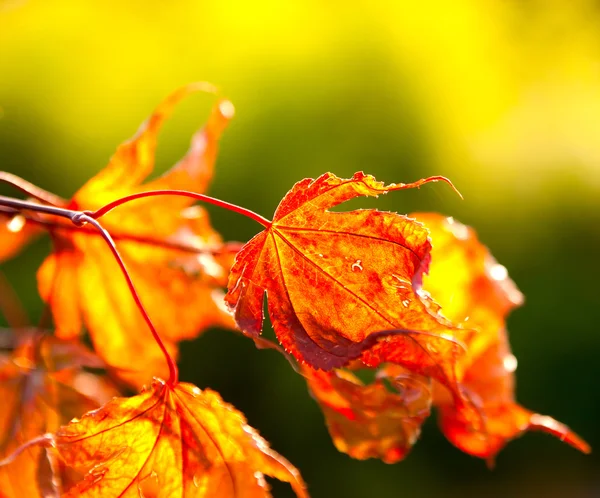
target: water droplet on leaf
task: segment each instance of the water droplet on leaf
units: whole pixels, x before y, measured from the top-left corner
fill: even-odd
[[[6,225],[8,231],[13,233],[17,233],[21,231],[25,225],[26,221],[26,219],[21,215],[16,215],[9,220]]]
[[[356,260],[351,266],[352,271],[355,272],[362,272],[363,270],[362,264],[361,260]]]
[[[516,370],[518,364],[517,360],[515,356],[511,354],[507,355],[503,358],[503,363],[504,369],[508,372],[513,373],[511,372],[517,371]]]
[[[195,487],[198,488],[203,488],[207,485],[205,483],[207,475],[202,473],[198,473],[193,475],[192,481]]]
[[[235,114],[235,108],[231,101],[227,100],[223,100],[219,105],[219,109],[223,116],[229,119],[233,118]]]
[[[489,274],[490,276],[493,280],[500,281],[504,280],[508,277],[508,273],[506,268],[502,265],[498,264],[494,264],[489,270]]]

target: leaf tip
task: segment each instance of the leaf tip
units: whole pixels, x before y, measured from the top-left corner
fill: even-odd
[[[558,438],[559,440],[568,444],[574,448],[585,454],[590,454],[592,450],[590,445],[571,430],[570,428],[551,417],[538,414],[532,414],[530,418],[530,429],[537,430],[551,434]]]

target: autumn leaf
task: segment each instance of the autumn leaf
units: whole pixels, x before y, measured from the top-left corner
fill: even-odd
[[[374,210],[360,210],[349,212],[332,212],[328,209],[358,196],[375,196],[391,191],[417,187],[443,178],[433,177],[410,184],[385,185],[360,172],[345,181],[328,172],[315,180],[307,179],[297,183],[281,202],[270,225],[240,249],[231,271],[226,299],[239,327],[248,335],[256,337],[262,330],[264,294],[268,293],[268,309],[277,337],[286,350],[313,367],[327,370],[345,365],[352,359],[361,356],[368,365],[374,367],[385,362],[393,362],[405,366],[415,373],[437,378],[458,393],[453,365],[462,353],[462,347],[452,340],[456,332],[455,327],[438,314],[435,304],[419,294],[422,276],[429,266],[431,245],[426,227],[406,216]],[[387,330],[401,331],[373,345],[381,332]]]
[[[440,425],[447,438],[460,449],[472,455],[487,459],[492,466],[496,454],[511,440],[530,430],[535,430],[549,433],[584,453],[592,451],[588,444],[563,424],[550,417],[534,413],[515,402],[514,395],[514,372],[516,363],[509,347],[505,329],[500,329],[498,340],[480,354],[466,372],[462,382],[469,395],[483,415],[484,429],[480,431],[473,430],[467,416],[453,405],[444,403],[440,407]]]
[[[364,385],[355,374],[347,370],[337,369],[327,372],[315,370],[307,366],[302,366],[302,373],[305,377],[312,394],[322,408],[329,432],[337,449],[356,459],[378,458],[387,463],[394,463],[404,458],[418,439],[423,421],[429,416],[431,401],[431,381],[425,377],[417,376],[397,365],[388,365],[377,372],[376,379],[372,384]]]
[[[30,241],[33,237],[41,232],[40,228],[31,223],[28,223],[25,217],[19,214],[0,211],[0,263],[11,258],[17,254],[26,243]]]
[[[441,307],[444,315],[453,322],[471,326],[462,328],[458,333],[459,337],[469,348],[470,354],[463,356],[460,366],[463,373],[475,356],[497,340],[499,330],[504,327],[505,320],[510,311],[523,303],[523,296],[509,276],[507,270],[495,260],[486,247],[480,243],[473,229],[464,225],[453,219],[434,213],[415,213],[410,215],[423,223],[429,229],[433,243],[432,258],[429,274],[423,277],[423,286]]]
[[[224,308],[222,290],[237,246],[223,245],[220,235],[211,228],[206,210],[192,205],[193,199],[152,197],[125,204],[104,216],[102,222],[115,241],[143,302],[171,354],[176,355],[176,342],[194,337],[211,325],[233,326],[233,321]],[[154,374],[167,374],[163,354],[147,334],[147,329],[110,250],[92,227],[77,228],[56,223],[50,230],[55,251],[45,260],[38,273],[40,295],[51,306],[58,337],[73,338],[80,334],[83,324],[88,329],[97,352],[123,379],[140,386]],[[75,210],[94,210],[115,199],[142,191],[164,189],[187,189],[204,192],[212,175],[219,137],[234,113],[230,101],[220,99],[214,107],[205,127],[194,135],[190,149],[184,158],[161,178],[141,184],[153,168],[157,134],[177,103],[191,93],[206,89],[206,84],[191,84],[176,91],[158,107],[133,138],[119,147],[108,166],[81,188],[66,207]]]
[[[264,474],[290,483],[298,497],[303,498],[308,496],[299,473],[287,460],[269,448],[268,444],[255,430],[248,426],[242,414],[229,404],[225,403],[217,393],[207,389],[202,390],[190,384],[180,383],[172,387],[156,379],[148,389],[133,398],[116,398],[101,408],[89,413],[60,429],[56,434],[54,444],[58,455],[64,464],[86,475],[81,481],[70,483],[65,497],[124,497],[169,498],[177,496],[193,497],[249,498],[270,496]]]
[[[85,366],[97,368],[103,364],[96,356],[80,344],[64,341],[32,331],[28,332],[22,331],[17,338],[17,346],[11,355],[0,355],[0,398],[2,402],[0,409],[0,459],[7,457],[21,445],[49,431],[56,431],[60,426],[107,401],[116,391],[102,379],[81,369]],[[22,453],[10,464],[0,467],[0,489],[9,496],[38,497],[59,496],[60,481],[53,479],[54,466],[51,457],[41,447],[30,447]]]
[[[444,315],[456,323],[469,324],[469,329],[460,330],[460,338],[467,346],[467,352],[457,364],[458,379],[480,413],[484,423],[481,430],[475,430],[470,419],[471,415],[455,405],[441,386],[436,391],[435,401],[440,407],[440,424],[447,438],[464,452],[493,461],[496,454],[510,440],[531,429],[549,432],[583,452],[589,452],[589,446],[564,425],[549,417],[533,413],[516,403],[514,397],[514,374],[517,362],[511,352],[505,328],[505,319],[509,312],[524,301],[522,295],[508,275],[506,268],[497,263],[486,247],[479,242],[474,231],[451,218],[432,213],[417,213],[412,216],[425,224],[430,231],[433,243],[432,258],[429,274],[423,278],[423,286],[442,307]]]

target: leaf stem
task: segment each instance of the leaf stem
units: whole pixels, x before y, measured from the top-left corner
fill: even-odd
[[[178,382],[178,367],[166,348],[155,327],[143,305],[123,260],[111,236],[107,230],[102,227],[100,223],[89,215],[85,213],[78,212],[71,220],[76,226],[82,226],[88,223],[94,226],[105,240],[121,270],[128,286],[131,294],[137,306],[148,326],[156,342],[164,355],[168,365],[169,371],[169,377],[167,384],[172,387]]]
[[[169,240],[163,240],[129,234],[122,234],[112,231],[110,236],[117,242],[124,241],[150,245],[195,254],[208,254],[215,255],[229,253],[237,253],[244,244],[241,242],[226,242],[218,246],[212,247],[198,247],[192,244],[181,243]],[[50,232],[56,229],[63,231],[76,231],[90,235],[97,236],[101,236],[95,229],[86,227],[79,227],[49,218],[41,219],[23,213],[22,215],[29,223],[37,225]],[[13,208],[6,208],[0,205],[0,214],[14,215],[21,213]]]
[[[0,182],[8,184],[20,191],[30,196],[48,204],[58,206],[63,206],[67,204],[65,200],[13,174],[4,171],[0,171]]]
[[[74,214],[78,214],[79,212],[55,206],[50,206],[39,204],[34,202],[11,198],[10,197],[0,196],[0,205],[19,210],[28,210],[41,213],[53,215],[69,219],[70,221]]]
[[[143,305],[123,260],[120,255],[110,234],[102,225],[87,212],[76,211],[53,206],[46,206],[31,202],[0,196],[0,205],[21,210],[28,210],[57,216],[66,218],[72,222],[76,227],[81,227],[89,223],[96,229],[106,242],[122,272],[132,296],[139,310],[147,324],[152,334],[154,339],[164,355],[168,365],[169,371],[169,378],[167,382],[168,386],[174,386],[178,381],[178,367],[168,351]]]
[[[116,200],[108,204],[93,212],[85,212],[93,218],[97,219],[106,214],[113,209],[121,205],[134,200],[148,197],[161,196],[178,196],[191,198],[221,207],[245,216],[257,222],[266,228],[270,227],[273,222],[250,210],[234,204],[212,197],[206,195],[183,190],[166,190],[159,190],[142,192],[126,196]]]

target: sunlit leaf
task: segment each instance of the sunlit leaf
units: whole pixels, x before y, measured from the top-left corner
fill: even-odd
[[[32,223],[28,223],[24,216],[17,214],[8,214],[0,211],[0,263],[16,255],[26,243],[30,241],[35,235],[41,232],[41,229]]]
[[[460,330],[460,338],[467,346],[467,354],[460,359],[457,369],[461,385],[480,413],[484,424],[479,431],[472,424],[472,414],[455,405],[441,386],[436,391],[436,402],[440,407],[440,424],[448,439],[463,451],[492,461],[497,452],[510,440],[531,429],[549,432],[583,452],[589,452],[589,446],[565,426],[549,417],[536,414],[518,405],[514,398],[514,377],[517,361],[511,352],[505,328],[505,319],[510,310],[522,303],[523,297],[509,277],[506,268],[498,264],[486,248],[478,240],[474,231],[451,218],[431,213],[425,214],[412,214],[429,228],[433,243],[432,258],[429,274],[422,279],[424,287],[442,307],[444,315],[456,323],[469,324],[469,330]]]
[[[563,424],[550,417],[537,414],[520,406],[514,399],[514,373],[516,361],[509,348],[505,332],[502,328],[497,341],[481,353],[467,370],[462,382],[475,404],[481,411],[484,422],[484,431],[475,431],[463,411],[451,404],[443,403],[440,408],[440,425],[448,439],[460,449],[475,456],[487,459],[492,465],[495,456],[509,441],[529,430],[537,430],[552,434],[564,442],[585,453],[590,453],[590,446]]]
[[[80,369],[84,366],[97,367],[102,365],[98,358],[80,344],[63,341],[34,332],[24,333],[17,338],[18,345],[11,355],[1,355],[0,361],[0,459],[7,457],[19,446],[47,432],[57,430],[60,426],[107,401],[117,391],[100,378]],[[33,446],[24,451],[10,464],[0,467],[0,490],[9,496],[34,498],[39,496],[49,497],[60,496],[60,476],[53,476],[55,465],[45,449]]]
[[[378,458],[387,463],[394,463],[404,458],[418,439],[423,421],[427,418],[430,412],[431,396],[431,383],[429,379],[415,375],[396,365],[391,365],[378,371],[376,382],[365,386],[351,371],[337,369],[327,372],[315,370],[305,366],[301,369],[312,394],[322,408],[330,434],[337,449],[357,459]]]
[[[223,305],[223,294],[220,289],[225,284],[236,246],[223,245],[220,236],[211,228],[206,210],[192,204],[192,198],[155,197],[138,200],[122,206],[104,216],[101,221],[115,240],[143,302],[169,350],[176,355],[176,341],[193,337],[210,325],[234,326]],[[65,338],[78,337],[83,324],[88,329],[97,352],[126,380],[141,386],[155,374],[166,374],[165,362],[157,346],[148,336],[147,329],[113,258],[105,243],[91,227],[78,228],[62,225],[51,230],[54,246],[54,253],[46,259],[38,273],[39,289],[43,299],[51,305],[58,336]],[[157,135],[164,121],[183,97],[206,88],[205,84],[191,84],[176,91],[158,107],[133,138],[120,146],[107,167],[80,189],[69,203],[69,208],[77,210],[94,210],[117,198],[141,191],[161,189],[185,189],[203,192],[212,176],[218,141],[233,112],[231,102],[221,99],[216,103],[205,127],[194,135],[190,149],[184,158],[163,176],[144,184],[140,184],[153,169]]]
[[[232,498],[269,497],[270,493],[264,474],[290,483],[298,497],[307,497],[305,487],[298,471],[284,458],[269,448],[268,443],[253,429],[247,425],[243,415],[214,392],[183,383],[171,387],[156,379],[149,388],[133,398],[116,398],[101,408],[90,413],[60,429],[55,436],[55,448],[63,464],[85,475],[81,481],[69,483],[66,497],[124,497],[168,498],[178,496],[189,498],[209,497]]]
[[[444,315],[453,322],[465,325],[458,333],[459,338],[469,347],[469,354],[462,357],[459,364],[463,372],[479,353],[495,342],[509,312],[523,303],[523,296],[509,276],[505,267],[497,263],[486,247],[480,243],[473,229],[453,219],[434,213],[418,213],[409,215],[424,223],[429,230],[433,244],[432,259],[428,274],[423,277],[423,287],[441,307]]]
[[[451,340],[456,332],[452,324],[438,315],[436,305],[419,294],[422,275],[428,268],[431,247],[426,227],[406,216],[374,210],[360,210],[349,212],[332,212],[328,209],[358,196],[376,196],[390,191],[417,187],[440,178],[430,178],[411,184],[384,185],[368,175],[356,173],[352,179],[343,180],[328,172],[315,180],[307,179],[297,183],[281,202],[275,213],[272,225],[249,241],[238,254],[231,272],[226,299],[239,327],[253,337],[261,333],[263,318],[263,297],[268,292],[268,309],[277,337],[285,348],[301,361],[325,370],[342,366],[361,355],[368,366],[376,366],[384,362],[396,362],[416,373],[437,378],[458,393],[453,365],[462,352],[460,345]],[[373,345],[380,331],[405,330]]]

